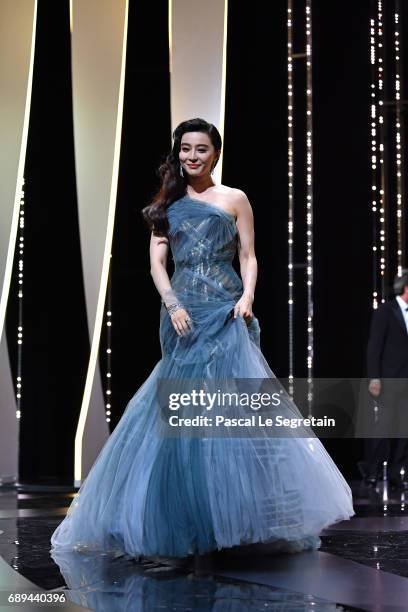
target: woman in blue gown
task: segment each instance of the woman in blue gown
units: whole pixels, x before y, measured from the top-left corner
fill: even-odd
[[[83,550],[120,551],[132,555],[158,555],[179,557],[253,543],[268,543],[273,549],[292,552],[319,548],[321,529],[354,515],[350,488],[318,438],[306,427],[277,436],[242,419],[240,428],[226,427],[212,428],[203,426],[192,434],[189,427],[168,427],[169,405],[163,404],[158,392],[160,381],[170,385],[170,391],[179,391],[187,380],[201,381],[202,388],[208,388],[210,381],[226,381],[227,386],[243,380],[263,381],[272,388],[278,382],[261,351],[259,323],[252,310],[257,272],[254,241],[252,209],[243,191],[214,184],[211,175],[221,151],[221,136],[215,127],[200,118],[182,122],[175,130],[172,150],[160,168],[162,186],[152,203],[142,211],[151,229],[150,257],[152,278],[162,299],[160,318],[161,359],[129,402],[121,419],[98,456],[62,521],[51,537],[52,550]],[[291,417],[303,417],[290,397],[280,391],[279,413]],[[169,248],[176,268],[170,280],[166,269]],[[231,264],[238,247],[242,281]],[[248,416],[249,410],[234,406],[235,416]],[[195,410],[194,415],[210,416],[207,407]],[[172,410],[172,418],[194,414]]]

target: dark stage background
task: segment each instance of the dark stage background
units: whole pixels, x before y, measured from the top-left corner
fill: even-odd
[[[70,67],[69,3],[39,0],[33,91],[26,168],[26,221],[25,226],[23,396],[21,426],[20,478],[22,482],[72,484],[74,437],[84,386],[89,350],[79,239],[74,160]],[[364,357],[370,315],[371,253],[369,96],[370,88],[369,39],[369,1],[313,1],[314,199],[314,316],[315,336],[314,373],[316,377],[364,377]],[[223,183],[245,190],[254,208],[259,273],[254,310],[260,322],[262,349],[273,371],[281,378],[288,375],[287,254],[287,67],[286,2],[278,0],[258,6],[242,1],[229,3]],[[129,400],[160,358],[159,331],[160,300],[149,273],[149,234],[139,214],[158,186],[155,170],[170,148],[170,94],[167,0],[143,3],[130,1],[129,27],[121,161],[111,274],[112,308],[112,429],[118,421]],[[296,270],[297,287],[295,321],[295,376],[306,376],[306,313],[304,301],[304,269]],[[353,478],[362,445],[358,440],[322,440],[345,475]],[[14,372],[16,367],[17,277],[16,269],[7,312],[7,334]],[[303,239],[305,224],[303,205],[299,200],[296,229],[299,245]],[[304,263],[303,252],[298,251],[295,262]],[[295,115],[295,125],[301,125],[303,114]],[[105,371],[104,351],[99,365]],[[295,159],[301,160],[301,153],[295,151]],[[299,183],[297,197],[303,192]]]

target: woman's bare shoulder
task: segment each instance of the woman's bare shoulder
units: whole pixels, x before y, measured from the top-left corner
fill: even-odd
[[[226,204],[232,207],[239,206],[247,206],[249,203],[248,197],[244,191],[240,189],[220,184],[217,186],[218,192]]]
[[[220,195],[225,195],[223,196],[234,198],[243,197],[247,197],[244,191],[238,188],[233,187],[221,184],[220,184],[215,187]]]

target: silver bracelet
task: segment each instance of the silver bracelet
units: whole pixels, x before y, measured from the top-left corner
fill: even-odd
[[[173,304],[168,307],[166,306],[168,313],[170,316],[179,309],[184,307],[183,306],[181,303],[176,303],[174,304]]]

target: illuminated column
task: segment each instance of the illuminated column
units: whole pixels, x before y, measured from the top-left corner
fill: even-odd
[[[18,443],[20,410],[19,401],[21,394],[21,370],[16,379],[17,398],[14,392],[6,341],[3,332],[15,252],[19,260],[20,275],[19,302],[19,319],[20,323],[23,295],[22,288],[23,236],[18,232],[23,230],[23,196],[24,170],[30,110],[37,11],[37,4],[35,0],[2,0],[0,4],[0,211],[0,258],[1,276],[0,319],[0,386],[1,390],[0,403],[1,420],[0,433],[0,484],[15,481],[18,477]],[[19,364],[21,362],[21,344],[18,343]],[[22,334],[22,329],[18,329],[17,334]],[[17,236],[20,242],[16,246]],[[18,340],[22,340],[22,336],[18,336]]]
[[[224,0],[198,3],[187,0],[178,0],[174,2],[170,0],[169,5],[170,70],[171,76],[171,119],[172,131],[182,121],[196,117],[200,117],[214,124],[223,138],[224,129],[226,61],[227,23],[228,0]],[[213,175],[216,183],[221,183],[223,154],[220,158]]]
[[[106,380],[104,387],[106,396],[105,401],[105,408],[106,422],[111,422],[111,414],[112,386],[111,382],[112,370],[112,294],[111,276],[109,276],[109,280],[106,303],[107,307],[106,313],[106,357]]]
[[[377,177],[379,156],[378,143],[378,130],[377,97],[378,93],[377,70],[377,37],[376,18],[371,15],[370,22],[370,52],[371,74],[370,94],[371,98],[370,103],[370,117],[371,121],[370,125],[371,147],[371,200],[372,222],[372,267],[373,282],[372,305],[375,310],[378,306],[378,297],[379,289],[377,281],[377,270],[380,251],[380,246],[377,239],[378,215],[378,201],[379,193],[377,187]]]
[[[17,406],[16,413],[17,419],[21,419],[21,404],[23,387],[22,378],[23,341],[23,310],[24,280],[24,238],[25,216],[24,179],[20,201],[19,219],[16,249],[16,254],[18,254],[18,321],[17,336],[16,340],[17,344],[17,356],[16,389],[16,400]]]
[[[379,275],[381,302],[385,302],[386,292],[386,272],[387,250],[387,234],[386,229],[387,201],[386,168],[387,156],[386,145],[387,136],[386,111],[384,104],[386,99],[385,90],[385,74],[386,58],[384,38],[383,11],[382,0],[378,0],[377,7],[377,38],[378,44],[377,61],[378,59],[377,70],[378,108],[377,112],[379,127],[379,160],[380,164],[377,191],[378,196],[379,214],[377,218],[379,222],[379,246],[380,252],[379,263],[377,271]]]
[[[373,282],[372,305],[374,309],[388,297],[387,293],[390,280],[396,273],[401,274],[402,268],[406,266],[405,230],[404,171],[404,109],[407,103],[403,98],[403,70],[402,19],[401,0],[385,3],[381,0],[372,0],[370,22],[370,58],[372,75],[370,116],[371,126],[371,142],[372,196],[371,201],[373,236],[372,242]],[[393,23],[392,35],[386,30],[386,24],[391,28]]]
[[[293,247],[294,213],[294,153],[293,140],[294,136],[293,123],[294,97],[293,99],[293,60],[292,56],[293,52],[293,0],[288,0],[287,31],[288,40],[287,47],[287,59],[288,81],[287,101],[288,107],[287,111],[288,129],[288,312],[289,318],[288,322],[289,340],[289,382],[292,386],[294,369],[293,352],[294,338],[293,329],[294,311],[293,306],[294,300]],[[291,386],[289,392],[293,394],[293,389]]]
[[[386,184],[386,163],[385,152],[386,130],[384,102],[385,98],[385,86],[384,81],[385,55],[382,4],[382,0],[372,0],[372,14],[370,18],[370,61],[371,65],[370,102],[371,172],[371,199],[372,223],[372,268],[373,280],[372,305],[375,310],[385,299],[386,287],[385,279],[386,267],[386,197],[387,193]]]
[[[305,204],[306,228],[306,261],[304,265],[306,272],[307,328],[307,348],[306,363],[307,373],[309,414],[311,414],[313,391],[313,352],[314,346],[313,323],[313,118],[312,95],[312,7],[311,0],[306,0],[304,7],[305,15],[305,52],[295,53],[293,47],[294,7],[293,0],[288,0],[287,15],[287,61],[288,87],[287,96],[288,144],[288,300],[289,322],[289,382],[291,386],[288,392],[293,393],[294,371],[294,335],[293,331],[294,313],[294,244],[295,200],[294,183],[295,177],[294,156],[295,132],[293,124],[295,103],[294,94],[294,59],[305,61],[306,85],[303,102],[306,114],[306,131],[303,135],[305,147],[305,166],[304,171],[306,200]]]
[[[307,311],[307,363],[308,393],[309,413],[311,413],[311,407],[313,388],[313,354],[314,346],[313,323],[313,213],[313,143],[312,139],[313,133],[312,100],[312,0],[306,0],[306,186],[306,199],[306,232],[307,236],[306,241],[307,252],[306,257]]]
[[[98,364],[98,355],[109,274],[116,201],[122,124],[128,13],[128,0],[72,0],[70,6],[72,41],[73,106],[76,173],[82,258],[89,329],[91,333],[91,350],[84,392],[75,440],[75,484],[79,486],[91,467],[109,435],[106,409]]]
[[[402,171],[405,167],[404,162],[404,149],[402,146],[402,106],[401,93],[402,89],[401,85],[402,81],[402,55],[401,4],[401,0],[395,0],[395,9],[394,20],[395,24],[394,37],[395,69],[395,159],[396,187],[396,218],[397,240],[397,274],[402,275],[403,261],[405,256],[404,233],[404,214],[405,210],[403,206],[403,184]]]

